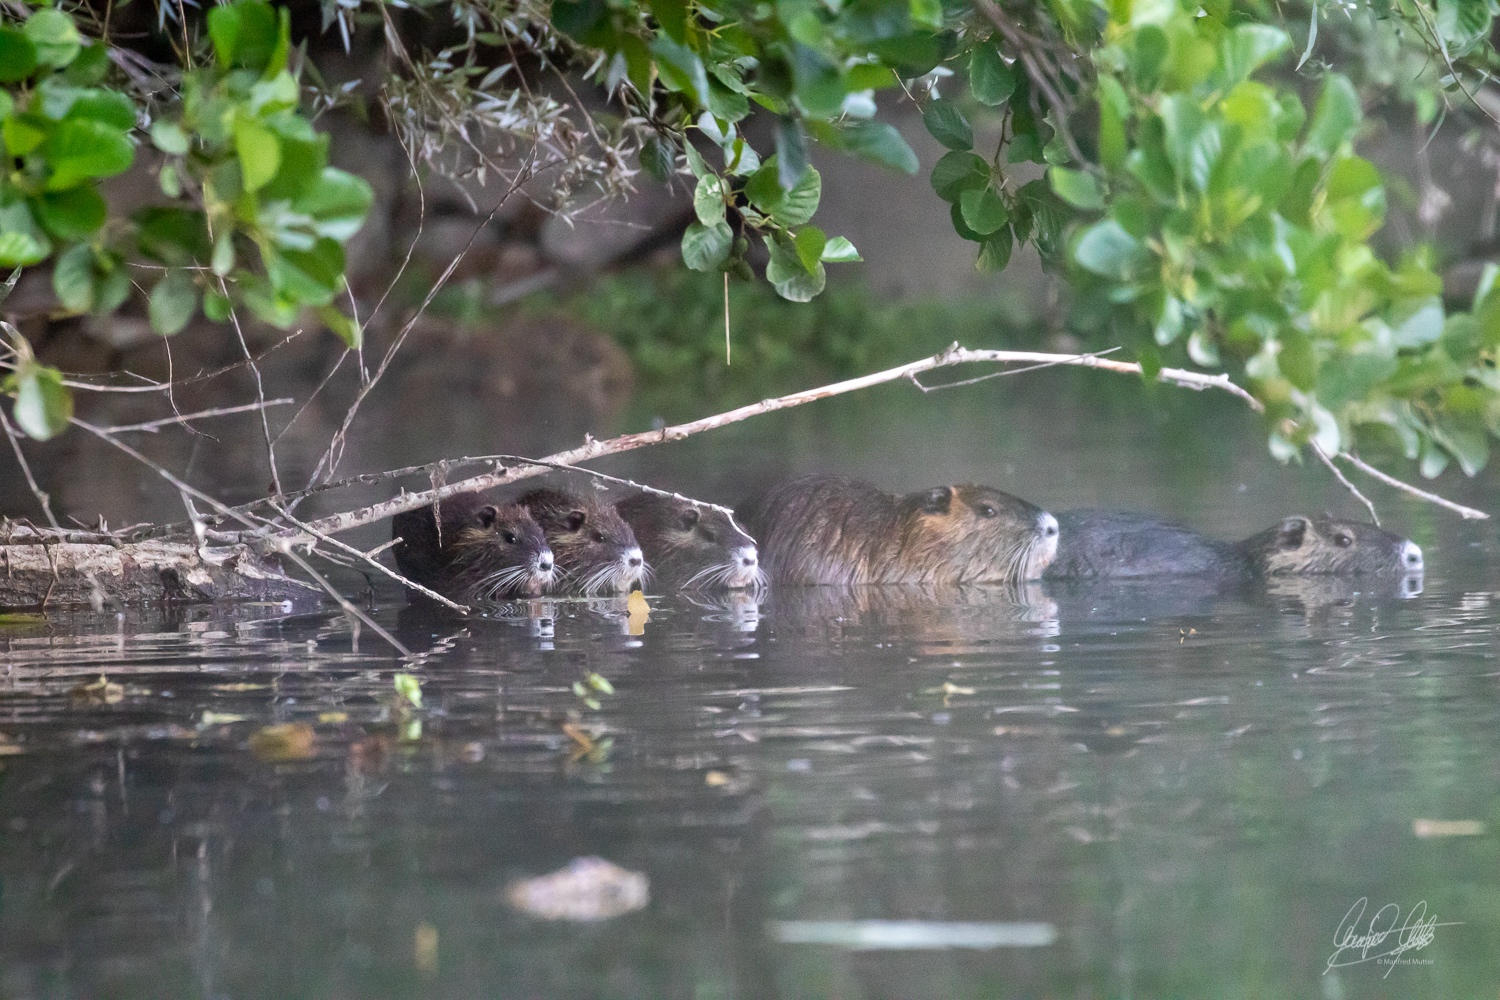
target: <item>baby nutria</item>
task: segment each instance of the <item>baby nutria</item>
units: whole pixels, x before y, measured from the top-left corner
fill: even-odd
[[[716,588],[739,589],[764,585],[764,575],[759,566],[757,544],[722,510],[664,494],[643,492],[617,502],[616,509],[633,530],[658,582],[685,588]]]
[[[1085,577],[1133,577],[1163,575],[1261,576],[1327,574],[1416,573],[1423,569],[1423,554],[1418,545],[1370,524],[1338,520],[1328,516],[1313,518],[1292,515],[1273,527],[1236,543],[1209,539],[1186,528],[1151,515],[1120,511],[1074,510],[1059,513],[1060,537],[1056,558],[1044,574],[1048,578]]]
[[[435,519],[432,504],[393,517],[392,536],[403,540],[393,548],[398,569],[404,576],[457,602],[480,601],[541,594],[554,580],[554,559],[540,526],[525,509],[514,505],[495,505],[478,493],[460,493],[439,502],[441,521]]]
[[[624,593],[643,580],[648,568],[634,534],[613,506],[603,503],[593,495],[581,496],[557,489],[541,488],[524,493],[516,502],[528,510],[540,525],[555,555],[557,567],[561,575],[560,588],[590,596],[606,593]]]
[[[745,511],[741,520],[762,544],[762,560],[772,582],[799,585],[911,584],[928,585],[1015,582],[1039,578],[1056,553],[1058,524],[1051,515],[1026,502],[991,487],[968,484],[936,487],[896,497],[867,483],[835,476],[813,475],[779,485]]]

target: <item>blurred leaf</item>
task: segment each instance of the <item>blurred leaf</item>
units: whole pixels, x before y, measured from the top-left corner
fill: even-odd
[[[726,212],[726,205],[721,180],[718,176],[709,175],[699,179],[694,192],[694,209],[699,222],[708,227],[724,221]]]
[[[1362,109],[1357,91],[1346,76],[1331,72],[1325,79],[1303,147],[1307,153],[1326,157],[1334,152],[1343,143],[1352,139],[1362,119]]]
[[[643,145],[639,155],[641,167],[652,178],[663,183],[669,180],[675,170],[675,146],[661,135],[651,135]]]
[[[185,270],[173,269],[168,271],[152,290],[148,305],[148,314],[152,330],[163,336],[171,336],[179,332],[189,322],[197,308],[197,288],[190,274]]]
[[[68,190],[44,194],[33,203],[40,222],[54,237],[65,240],[77,240],[89,238],[104,225],[107,209],[104,199],[93,187],[79,187]]]
[[[699,105],[706,105],[708,95],[708,79],[701,59],[695,52],[664,34],[658,34],[649,46],[651,53],[656,56],[659,77],[663,85],[670,90],[684,93]]]
[[[891,167],[913,176],[919,169],[918,158],[897,129],[887,123],[867,121],[847,125],[838,130],[837,146],[864,159]]]
[[[82,40],[71,17],[56,9],[42,9],[35,12],[26,20],[22,30],[34,47],[34,57],[37,64],[45,66],[62,67],[72,62],[80,52]]]
[[[846,237],[839,236],[829,239],[823,250],[822,261],[832,263],[855,262],[864,260],[853,245]]]
[[[32,41],[23,33],[8,28],[0,27],[0,83],[11,83],[23,80],[30,76],[37,66],[37,51]]]
[[[935,192],[945,201],[956,202],[964,190],[988,186],[990,179],[990,166],[985,160],[973,153],[953,151],[944,155],[934,166],[931,177],[931,184]]]
[[[293,203],[294,210],[312,217],[315,221],[313,228],[318,235],[343,242],[353,236],[363,225],[374,198],[373,190],[367,181],[357,175],[332,167],[324,167],[315,179]]]
[[[394,689],[399,696],[414,707],[422,708],[423,696],[419,680],[413,674],[401,672],[394,675],[393,680]]]
[[[87,244],[77,244],[59,256],[54,263],[52,279],[54,291],[64,308],[75,313],[85,313],[93,307],[94,295],[93,252]]]
[[[56,369],[32,362],[21,366],[15,377],[16,394],[13,411],[18,426],[30,437],[39,441],[49,440],[66,429],[73,413],[73,401],[68,388],[63,385],[61,373]]]
[[[1009,222],[1009,213],[1002,199],[989,187],[967,189],[960,194],[959,207],[963,220],[967,227],[980,237],[987,237],[1003,227]]]
[[[781,189],[790,191],[804,179],[806,172],[810,169],[805,138],[800,121],[795,118],[783,116],[778,118],[775,143],[776,153],[767,163],[775,162],[778,166],[778,175]]]
[[[1047,173],[1053,191],[1064,201],[1076,208],[1089,211],[1099,210],[1103,208],[1105,203],[1103,195],[1094,177],[1086,172],[1053,165]]]
[[[11,268],[38,263],[51,253],[52,242],[37,225],[26,202],[16,198],[8,204],[0,203],[0,267]]]
[[[993,43],[979,43],[971,54],[969,70],[971,92],[976,100],[990,106],[997,106],[1009,99],[1016,87],[1016,77],[1013,68],[1006,64]]]
[[[1114,219],[1105,219],[1084,230],[1074,250],[1074,258],[1084,268],[1102,276],[1122,281],[1132,280],[1135,272],[1149,255],[1141,243],[1128,233]]]
[[[988,239],[982,246],[976,262],[976,269],[982,272],[999,272],[1005,268],[1011,256],[1013,245],[1012,234],[1010,228],[1003,228]]]
[[[240,117],[234,123],[234,144],[241,166],[244,190],[253,193],[268,183],[276,174],[281,162],[281,153],[279,141],[273,132],[252,118]]]
[[[87,179],[114,176],[128,169],[133,159],[134,148],[123,132],[105,123],[90,119],[67,119],[57,124],[41,147],[52,169],[52,173],[46,184],[46,191],[56,191],[72,187]]]
[[[753,205],[783,227],[791,228],[807,223],[815,213],[821,198],[821,174],[809,166],[790,190],[783,190],[778,156],[772,156],[747,180],[745,193]]]
[[[1278,57],[1292,46],[1288,35],[1279,28],[1267,24],[1245,23],[1236,26],[1225,35],[1221,43],[1221,70],[1227,85],[1231,87],[1248,77],[1264,64]]]
[[[827,243],[827,236],[818,227],[806,226],[795,233],[793,240],[795,250],[805,269],[811,274],[815,273],[822,260]]]
[[[259,0],[239,0],[228,5],[211,7],[207,16],[209,32],[219,64],[224,68],[243,67],[258,71],[264,70],[277,50],[280,33],[277,13],[270,5]]]
[[[170,121],[158,120],[152,124],[150,132],[153,144],[163,152],[174,155],[183,155],[187,153],[189,148],[189,141],[187,135],[179,125]]]

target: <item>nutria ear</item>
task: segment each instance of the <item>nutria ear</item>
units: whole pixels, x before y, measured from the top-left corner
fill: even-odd
[[[680,526],[682,530],[690,530],[700,521],[700,514],[696,507],[690,507],[681,514],[680,521]]]
[[[493,505],[487,505],[477,510],[475,514],[475,518],[479,525],[486,528],[492,527],[498,519],[498,509]]]
[[[920,506],[922,512],[930,514],[946,514],[951,510],[952,491],[950,487],[945,486],[931,489],[922,495]]]
[[[569,531],[576,531],[587,521],[587,515],[585,511],[575,509],[569,512],[566,517],[566,523]]]
[[[1278,539],[1282,547],[1288,549],[1300,548],[1303,543],[1306,532],[1311,525],[1307,518],[1296,516],[1284,520],[1278,530]]]

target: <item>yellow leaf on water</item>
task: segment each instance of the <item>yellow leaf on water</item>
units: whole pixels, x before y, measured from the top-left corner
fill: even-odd
[[[263,727],[249,737],[249,748],[256,757],[272,762],[283,762],[311,758],[314,754],[315,732],[307,723],[285,723]]]
[[[1464,836],[1480,836],[1485,833],[1486,827],[1484,822],[1477,820],[1449,820],[1413,819],[1413,832],[1416,837],[1425,839],[1430,838]]]
[[[627,600],[627,608],[629,616],[628,625],[628,634],[632,636],[639,636],[644,634],[645,625],[649,620],[650,605],[644,595],[639,589],[631,592]]]
[[[197,724],[201,727],[206,727],[246,721],[248,717],[243,715],[205,711]]]
[[[414,935],[414,961],[417,968],[424,972],[436,972],[437,964],[439,935],[437,930],[433,925],[423,922],[416,927]]]

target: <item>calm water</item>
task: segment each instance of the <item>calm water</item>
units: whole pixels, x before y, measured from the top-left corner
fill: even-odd
[[[395,593],[376,594],[372,614],[425,660],[406,664],[336,614],[287,617],[270,607],[50,614],[45,622],[0,624],[0,997],[646,997],[1469,998],[1500,992],[1500,690],[1495,529],[1392,503],[1387,515],[1426,547],[1429,571],[1420,585],[1325,582],[1214,594],[1202,585],[931,593],[787,591],[716,605],[658,598],[637,636],[621,602],[539,604],[469,621],[405,607]],[[1041,406],[950,441],[898,420],[855,433],[862,416],[790,418],[761,453],[704,443],[770,475],[786,466],[892,469],[891,449],[924,454],[925,478],[1030,479],[1033,497],[1152,506],[1236,536],[1336,495],[1313,471],[1279,470],[1260,452],[1148,437],[1116,413],[1091,432],[1051,426]],[[542,921],[510,906],[506,886],[595,854],[649,878],[649,906],[596,924]],[[1441,925],[1396,968],[1375,963],[1397,938],[1324,975],[1342,919],[1364,897],[1363,934],[1378,907],[1425,908]],[[913,920],[939,943],[971,923],[1009,945],[910,949],[790,941],[848,934],[847,921]],[[393,676],[403,670],[421,678],[423,709],[395,708]],[[591,673],[613,683],[593,710],[572,689]],[[310,726],[312,743],[269,741],[264,726]],[[680,453],[634,459],[639,469],[693,466]],[[1067,435],[1090,442],[1050,461]],[[859,444],[819,448],[819,434]],[[592,735],[588,752],[564,726]]]

